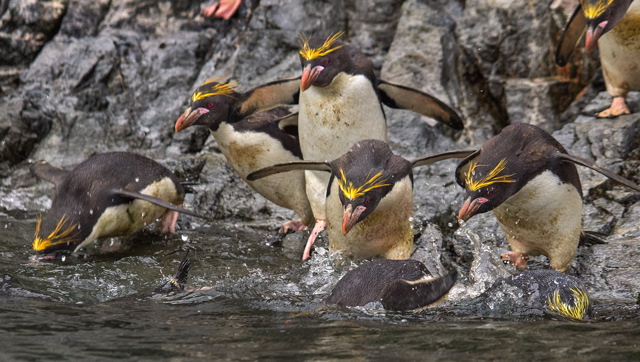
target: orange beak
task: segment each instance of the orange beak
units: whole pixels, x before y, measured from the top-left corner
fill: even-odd
[[[179,118],[176,122],[174,127],[176,132],[178,132],[194,124],[198,120],[200,116],[209,112],[206,108],[198,108],[192,111],[190,106]]]
[[[345,236],[353,227],[357,223],[360,216],[365,209],[366,211],[366,207],[362,206],[357,206],[354,211],[352,204],[348,204],[344,209],[343,219],[342,226],[342,232]]]
[[[480,206],[488,201],[488,199],[480,197],[473,200],[473,202],[469,196],[465,201],[460,210],[458,216],[458,220],[465,222],[473,216],[475,215]]]
[[[609,21],[604,21],[599,24],[595,27],[588,27],[586,31],[585,38],[585,48],[587,55],[590,54],[597,45],[597,41],[602,35],[605,28]]]
[[[307,90],[315,81],[321,72],[325,68],[321,66],[316,66],[312,68],[310,64],[307,64],[303,70],[303,73],[301,79],[301,86],[300,84],[301,91]]]

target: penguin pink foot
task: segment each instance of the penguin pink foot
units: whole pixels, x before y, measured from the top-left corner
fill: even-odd
[[[172,210],[166,210],[162,216],[161,227],[160,229],[162,234],[172,234],[176,232],[176,228],[175,228],[179,214],[179,212]],[[182,204],[177,206],[182,207]]]
[[[613,97],[611,107],[596,114],[596,117],[601,118],[611,118],[619,116],[625,114],[629,114],[631,113],[627,106],[625,101],[625,97],[619,96],[621,97]]]
[[[213,5],[206,8],[202,10],[201,14],[206,17],[219,17],[225,20],[229,19],[234,15],[241,3],[241,0],[221,0]]]
[[[303,223],[302,220],[291,220],[282,224],[282,226],[277,233],[282,234],[286,234],[290,231],[303,231],[308,229],[308,226]]]
[[[325,228],[327,224],[327,220],[316,220],[316,222],[307,242],[302,258],[303,261],[309,258],[310,256],[310,250],[318,236],[320,232],[322,232]]]
[[[524,269],[527,265],[527,261],[529,260],[529,256],[526,254],[518,252],[507,252],[509,253],[505,253],[501,254],[501,260],[506,264],[511,264],[516,266],[516,267]]]

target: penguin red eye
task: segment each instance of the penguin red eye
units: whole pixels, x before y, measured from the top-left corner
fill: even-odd
[[[212,102],[210,102],[207,104],[207,108],[212,108],[214,107],[214,103]]]
[[[364,201],[363,204],[364,205],[366,206],[370,204],[370,200],[368,199]]]
[[[494,192],[493,190],[489,190],[486,195],[488,197],[489,197],[493,196]]]
[[[329,65],[332,62],[328,59],[324,60],[321,63],[321,65],[325,67]]]

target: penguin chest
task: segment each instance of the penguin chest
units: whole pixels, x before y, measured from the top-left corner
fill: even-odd
[[[108,237],[122,236],[137,232],[152,223],[164,213],[166,209],[143,200],[137,199],[130,201],[132,202],[106,207],[93,227],[91,233],[75,250],[76,251],[87,245],[97,239]],[[147,186],[140,193],[156,197],[165,201],[178,205],[182,203],[183,196],[178,194],[175,186],[173,182],[170,178],[166,177]],[[109,195],[105,199],[110,200]]]
[[[628,91],[640,90],[640,2],[634,1],[630,6],[626,14],[620,22],[610,31],[599,39],[598,44],[604,77],[607,89],[612,96],[624,96]]]
[[[557,176],[550,171],[546,171],[531,180],[518,192],[493,211],[513,251],[534,255],[542,254],[548,256],[553,266],[555,259],[570,263],[577,247],[581,230],[582,199],[578,191],[573,185],[561,182]]]
[[[277,174],[254,181],[248,181],[246,178],[248,174],[259,169],[279,163],[284,163],[301,160],[283,147],[281,142],[266,133],[260,132],[237,132],[230,124],[222,123],[216,132],[212,132],[222,153],[238,175],[253,189],[270,201],[282,207],[294,210],[303,219],[312,219],[310,208],[305,192],[304,171],[293,171]]]
[[[408,259],[411,254],[413,243],[413,199],[412,186],[409,175],[396,183],[392,189],[380,202],[374,211],[354,226],[346,235],[342,235],[343,208],[338,196],[338,186],[334,182],[327,203],[327,211],[329,246],[331,252],[342,257],[350,257],[361,259],[376,257],[383,257],[389,259]]]
[[[340,72],[329,86],[322,88],[313,86],[300,94],[299,119],[299,130],[301,149],[305,159],[312,160],[329,160],[336,159],[349,150],[354,143],[364,139],[379,139],[387,142],[387,133],[385,117],[377,94],[371,82],[364,75],[351,75]]]

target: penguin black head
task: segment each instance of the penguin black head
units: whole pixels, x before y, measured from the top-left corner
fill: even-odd
[[[354,63],[344,43],[337,39],[344,33],[338,32],[325,39],[317,36],[313,36],[306,39],[300,37],[301,48],[299,52],[303,71],[300,88],[303,92],[311,86],[324,87],[330,85],[336,75],[341,72],[348,72],[353,68]]]
[[[486,142],[479,151],[472,154],[460,163],[456,170],[456,179],[458,184],[466,189],[467,197],[457,217],[464,222],[476,214],[490,211],[499,206],[516,193],[533,178],[546,170],[551,170],[563,183],[571,183],[580,191],[581,187],[576,168],[572,163],[561,161],[559,154],[566,155],[566,151],[553,137],[543,130],[537,127],[522,123],[518,123],[504,128],[502,132]]]
[[[633,0],[580,0],[587,28],[585,36],[585,46],[587,54],[591,52],[600,37],[617,25],[624,16],[632,1]]]
[[[175,123],[175,131],[178,132],[192,125],[201,125],[206,126],[212,131],[217,130],[221,122],[227,121],[231,107],[241,95],[234,90],[234,84],[230,83],[219,83],[214,80],[209,80],[197,88],[191,96],[190,105]]]
[[[339,196],[344,212],[342,227],[343,234],[347,234],[354,225],[363,220],[376,209],[381,200],[392,190],[394,184],[405,176],[412,175],[410,162],[401,157],[394,155],[386,142],[375,140],[364,140],[355,144],[350,151],[336,160],[332,164],[332,176],[337,180],[339,188]]]

